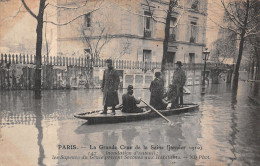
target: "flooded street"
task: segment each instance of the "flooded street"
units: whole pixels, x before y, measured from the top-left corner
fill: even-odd
[[[42,100],[33,100],[33,91],[0,91],[0,151],[5,153],[0,153],[0,165],[24,165],[28,166],[43,165],[49,166],[58,165],[84,165],[129,166],[148,165],[152,166],[167,165],[189,166],[196,165],[230,165],[239,166],[260,164],[260,105],[250,100],[249,95],[253,95],[259,99],[259,88],[249,83],[240,81],[237,93],[231,92],[231,84],[214,84],[206,87],[206,95],[201,95],[201,86],[188,87],[192,94],[184,96],[185,103],[195,102],[201,106],[196,111],[167,117],[176,124],[171,126],[162,118],[133,122],[110,124],[87,125],[86,121],[74,118],[74,114],[102,108],[102,93],[99,89],[91,90],[70,90],[42,91]],[[149,101],[150,93],[148,89],[136,89],[133,94],[137,97],[142,97],[145,101]],[[127,90],[120,90],[119,95],[120,97]],[[150,152],[145,157],[144,152]]]

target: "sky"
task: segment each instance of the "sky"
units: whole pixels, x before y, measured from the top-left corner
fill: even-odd
[[[207,40],[207,47],[210,48],[212,47],[211,43],[218,39],[218,34],[219,26],[215,23],[222,22],[223,12],[224,11],[222,7],[221,8],[220,0],[208,0],[208,7],[207,28],[206,36]]]

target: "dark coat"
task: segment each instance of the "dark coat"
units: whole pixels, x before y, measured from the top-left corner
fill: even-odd
[[[154,107],[156,109],[164,109],[165,107],[165,105],[162,100],[163,99],[163,95],[164,91],[163,81],[160,79],[155,78],[151,83],[150,88],[151,93],[150,100],[150,105]]]
[[[117,89],[118,91],[118,86],[120,82],[120,79],[118,74],[116,70],[112,69],[107,69],[104,71],[102,84],[101,88],[103,89],[103,105],[110,106],[114,106],[118,104],[119,104],[118,94]]]
[[[174,85],[172,86],[176,86],[177,90],[177,96],[183,96],[183,87],[185,84],[186,80],[186,76],[184,70],[183,70],[180,68],[178,68],[178,69],[174,71],[173,80],[172,84]]]
[[[135,97],[127,93],[122,96],[122,101],[123,107],[122,112],[131,113],[132,113],[142,112],[142,109],[138,108],[136,104],[138,104],[141,102],[136,99],[135,98]]]

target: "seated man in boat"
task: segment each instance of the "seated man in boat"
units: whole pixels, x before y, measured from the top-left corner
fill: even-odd
[[[176,86],[172,84],[171,85],[170,83],[169,88],[165,95],[163,96],[166,97],[167,97],[167,101],[170,103],[176,102],[175,101],[177,97],[177,86]],[[175,105],[171,104],[171,108],[175,108]]]
[[[136,106],[138,105],[135,105],[140,103],[140,100],[136,99],[133,95],[133,86],[131,85],[129,85],[127,89],[127,93],[125,94],[123,94],[122,99],[122,103],[123,107],[122,112],[129,113],[139,113],[144,111],[140,108]]]

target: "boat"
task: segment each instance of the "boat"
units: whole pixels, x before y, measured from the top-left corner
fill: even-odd
[[[82,113],[74,115],[75,119],[76,118],[87,120],[88,125],[89,124],[106,123],[113,123],[126,122],[143,120],[147,120],[153,118],[159,117],[159,115],[148,107],[149,106],[142,106],[143,112],[139,113],[125,113],[120,110],[116,112],[116,115],[111,115],[109,111],[112,111],[110,110],[109,109],[107,114],[101,114],[102,110],[98,110],[89,112]],[[190,112],[195,110],[198,109],[199,105],[198,104],[188,103],[190,104],[185,104],[181,107],[179,108],[162,110],[158,110],[162,115],[166,116],[183,113]]]

